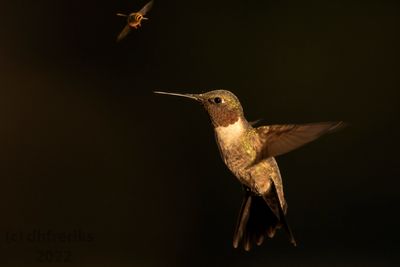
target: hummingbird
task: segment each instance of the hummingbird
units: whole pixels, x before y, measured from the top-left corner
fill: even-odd
[[[303,124],[269,125],[255,127],[253,123],[247,121],[242,107],[239,100],[232,92],[225,90],[215,90],[204,93],[198,94],[185,94],[156,91],[154,93],[188,98],[200,102],[208,114],[215,133],[215,138],[221,157],[228,168],[243,186],[244,194],[233,237],[233,247],[236,248],[242,243],[244,250],[249,251],[254,244],[261,245],[267,237],[273,238],[277,229],[283,228],[288,235],[290,243],[296,246],[296,242],[286,218],[287,210],[287,205],[284,195],[281,175],[275,157],[291,151],[316,139],[322,135],[337,130],[343,126],[344,122],[326,122]]]
[[[118,16],[127,17],[127,23],[126,25],[120,33],[117,38],[117,42],[121,41],[123,39],[128,35],[131,30],[132,29],[136,29],[141,26],[142,19],[143,20],[148,20],[147,16],[146,18],[145,16],[148,11],[152,8],[153,4],[153,0],[152,0],[146,4],[142,9],[136,12],[131,13],[128,15],[120,13],[115,14]]]

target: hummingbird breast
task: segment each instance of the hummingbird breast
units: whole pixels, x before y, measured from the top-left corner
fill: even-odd
[[[274,158],[269,158],[253,165],[254,162],[261,147],[257,133],[250,125],[241,119],[240,119],[235,123],[225,127],[215,127],[215,134],[221,156],[226,165],[229,169],[237,178],[241,183],[252,189],[253,192],[261,195],[269,191],[271,178],[278,187],[282,184],[278,167]]]
[[[247,184],[247,178],[246,181],[242,181],[244,177],[243,172],[254,160],[256,158],[257,152],[254,146],[254,134],[256,134],[253,129],[246,124],[241,118],[234,123],[224,127],[220,126],[215,128],[215,135],[220,154],[224,162],[233,174],[243,183]]]

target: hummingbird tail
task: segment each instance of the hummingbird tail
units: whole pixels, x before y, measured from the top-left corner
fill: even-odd
[[[277,230],[283,227],[288,234],[291,242],[296,247],[296,242],[286,220],[284,210],[279,206],[275,211],[280,213],[277,217],[270,205],[271,202],[266,200],[266,196],[259,196],[255,195],[248,190],[246,190],[245,194],[239,214],[236,227],[234,232],[233,243],[233,247],[237,248],[242,241],[244,250],[249,251],[254,243],[259,246],[263,243],[266,237],[273,238]]]
[[[258,245],[262,244],[266,236],[270,238],[274,236],[276,230],[280,225],[279,221],[261,196],[254,195],[250,192],[246,192],[242,204],[241,210],[240,210],[236,227],[234,234],[233,243],[234,248],[237,248],[241,242],[245,251],[249,251],[254,243]]]

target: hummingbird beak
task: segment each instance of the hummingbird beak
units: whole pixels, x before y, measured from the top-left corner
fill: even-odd
[[[142,17],[143,20],[148,20],[148,18],[146,17]]]
[[[118,13],[115,15],[123,17],[127,17],[127,15],[126,14]]]
[[[158,91],[154,91],[155,94],[161,94],[168,95],[177,96],[193,99],[197,101],[202,102],[201,94],[185,94],[173,93]]]

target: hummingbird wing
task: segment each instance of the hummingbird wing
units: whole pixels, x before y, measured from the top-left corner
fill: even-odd
[[[152,7],[153,5],[153,0],[152,0],[149,2],[139,11],[136,13],[139,13],[144,16]]]
[[[283,226],[289,235],[292,244],[296,245],[296,243],[292,233],[288,225],[285,217],[285,213],[282,208],[279,201],[277,191],[272,180],[271,189],[265,196],[258,196],[251,192],[249,188],[245,188],[245,193],[233,237],[233,247],[237,248],[242,240],[243,247],[246,251],[250,250],[253,243],[260,245],[262,244],[266,237],[272,238],[274,235],[277,229]]]
[[[263,126],[256,128],[256,130],[262,143],[262,148],[257,158],[256,163],[266,158],[278,156],[287,153],[304,145],[316,139],[324,134],[333,132],[341,128],[345,125],[343,122],[324,122],[320,123],[301,124],[299,125],[294,124],[290,125],[277,125]]]
[[[117,38],[117,42],[119,42],[127,36],[131,30],[129,26],[130,25],[126,25],[123,29],[119,34]]]
[[[265,119],[256,119],[258,120],[250,121],[249,120],[249,124],[253,127],[257,127],[256,126],[260,125],[260,123]]]

